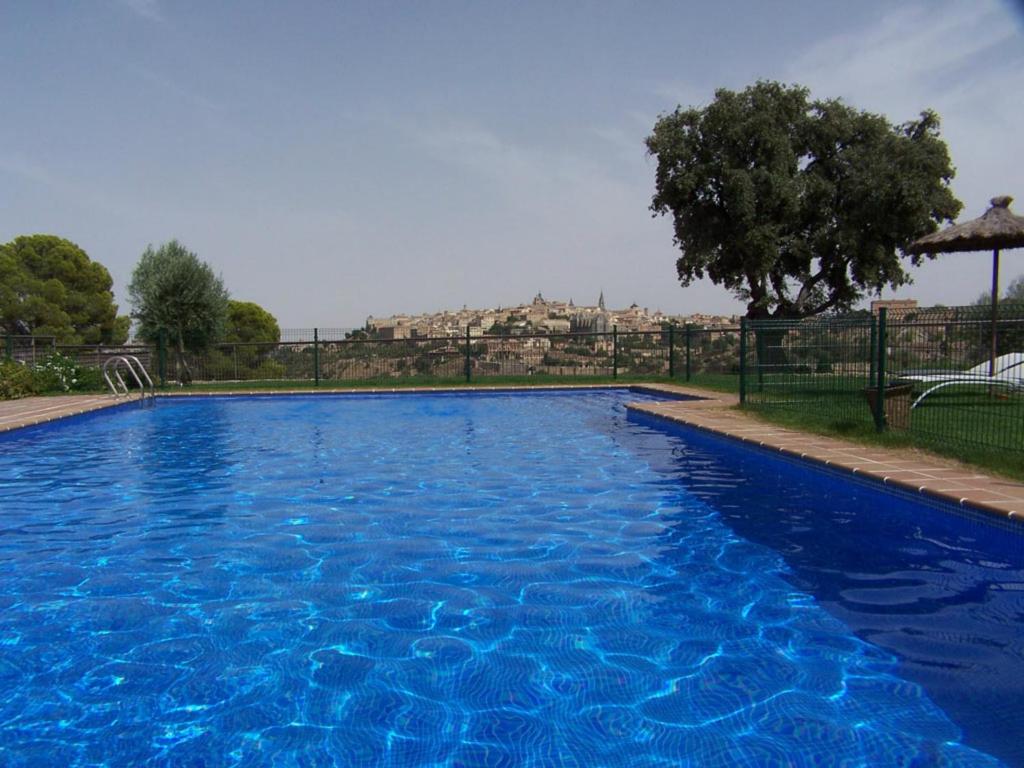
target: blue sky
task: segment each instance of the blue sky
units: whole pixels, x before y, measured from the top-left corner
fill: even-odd
[[[650,217],[654,164],[642,144],[658,115],[680,105],[707,104],[717,86],[741,88],[761,77],[808,85],[816,96],[836,96],[901,123],[928,107],[938,110],[958,173],[953,187],[970,218],[983,212],[991,195],[1016,193],[1024,213],[1024,13],[1008,0],[889,2],[405,2],[188,2],[184,0],[5,0],[0,8],[0,243],[24,233],[47,232],[73,239],[112,272],[118,301],[127,309],[124,287],[143,248],[177,237],[221,273],[233,297],[262,303],[287,327],[360,325],[367,315],[517,303],[537,293],[592,304],[602,288],[611,306],[639,305],[671,312],[740,312],[741,304],[715,285],[677,286],[670,221]],[[988,287],[988,256],[947,255],[914,271],[915,283],[898,294],[930,303],[968,303]],[[1024,249],[1003,254],[1004,277],[1024,274]]]

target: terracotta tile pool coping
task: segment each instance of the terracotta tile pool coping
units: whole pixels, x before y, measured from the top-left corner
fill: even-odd
[[[735,395],[665,384],[584,385],[427,387],[346,389],[236,390],[205,392],[163,392],[158,397],[241,396],[289,394],[377,394],[386,393],[590,389],[605,389],[615,386],[690,398],[628,404],[631,410],[679,423],[854,475],[959,506],[973,507],[1024,524],[1024,484],[993,476],[957,462],[915,450],[863,446],[843,440],[801,432],[761,422],[735,408],[739,401]],[[0,401],[0,432],[52,421],[66,417],[136,402],[138,398],[114,398],[108,395],[71,395]]]
[[[31,397],[14,400],[0,401],[0,432],[48,422],[93,411],[124,405],[131,402],[137,402],[137,397],[115,399],[109,395],[62,395],[64,396]]]
[[[693,427],[835,470],[958,506],[975,508],[1018,523],[1024,523],[1024,484],[1009,479],[993,476],[961,463],[916,450],[865,446],[835,438],[801,432],[762,422],[737,409],[738,397],[727,395],[710,395],[705,391],[671,387],[674,392],[705,398],[702,402],[681,400],[628,404],[629,409]]]

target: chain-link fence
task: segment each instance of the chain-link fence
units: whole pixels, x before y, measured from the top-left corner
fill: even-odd
[[[741,337],[741,398],[745,405],[762,410],[791,411],[850,425],[873,424],[875,428],[910,432],[934,444],[954,442],[1005,451],[1024,452],[1024,304],[1004,304],[994,323],[988,307],[929,308],[895,313],[883,310],[877,315],[818,318],[799,321],[745,320]]]

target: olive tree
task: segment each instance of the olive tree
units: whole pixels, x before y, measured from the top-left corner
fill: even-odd
[[[138,335],[150,342],[157,341],[163,333],[176,353],[180,381],[187,384],[192,378],[184,352],[203,349],[218,339],[224,331],[228,308],[228,294],[220,277],[205,263],[175,239],[157,248],[148,246],[134,269],[128,291],[133,310],[132,316],[138,323]]]

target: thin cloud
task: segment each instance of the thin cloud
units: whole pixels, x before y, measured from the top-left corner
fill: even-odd
[[[918,94],[934,95],[954,90],[958,84],[985,55],[1018,34],[1018,27],[1005,7],[995,2],[955,3],[940,10],[931,5],[902,7],[884,15],[874,27],[834,36],[821,41],[793,61],[786,71],[791,79],[811,85],[817,94],[846,97],[856,102],[869,102],[887,109],[907,110],[908,102]]]
[[[650,93],[659,103],[664,105],[662,112],[671,112],[677,107],[701,107],[711,102],[714,97],[714,88],[704,88],[691,83],[672,82],[655,84],[648,89]]]
[[[164,22],[165,18],[161,10],[158,0],[116,0],[120,5],[142,18],[156,22]]]
[[[219,118],[223,118],[225,109],[222,104],[206,97],[196,91],[185,88],[168,78],[146,67],[138,65],[131,66],[139,76],[150,84],[166,91],[172,95],[194,107],[199,108]]]
[[[57,196],[101,213],[109,215],[123,215],[124,211],[134,207],[137,211],[140,205],[137,200],[118,200],[91,184],[79,183],[59,170],[53,169],[20,153],[12,153],[0,156],[0,177],[7,175],[23,182],[45,188]]]

